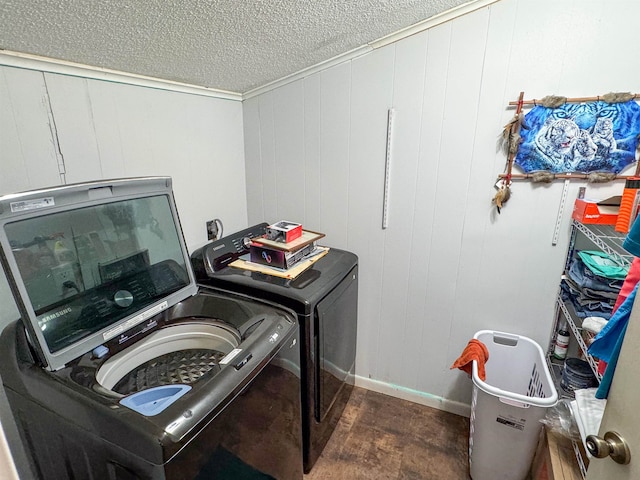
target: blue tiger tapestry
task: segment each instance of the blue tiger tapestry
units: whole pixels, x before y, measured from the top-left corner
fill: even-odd
[[[558,108],[548,108],[536,105],[525,117],[520,133],[522,140],[514,162],[526,173],[537,171],[547,171],[555,173],[577,173],[604,172],[619,173],[630,164],[634,162],[638,136],[640,132],[640,107],[634,100],[623,103],[608,103],[601,101],[578,104],[567,103]]]

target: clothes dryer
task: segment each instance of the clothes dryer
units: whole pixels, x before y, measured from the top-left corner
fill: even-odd
[[[191,259],[198,281],[202,284],[270,301],[293,310],[296,314],[300,329],[303,447],[304,469],[307,474],[315,463],[335,428],[353,389],[355,371],[358,287],[358,260],[356,254],[331,247],[327,254],[294,279],[288,279],[229,266],[232,261],[246,255],[249,249],[249,239],[265,234],[268,223],[262,223],[208,244],[192,253]]]

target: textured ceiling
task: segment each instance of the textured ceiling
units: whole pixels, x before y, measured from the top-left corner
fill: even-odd
[[[243,93],[344,53],[468,1],[463,0],[138,0],[0,0],[0,49],[30,54],[234,92]]]

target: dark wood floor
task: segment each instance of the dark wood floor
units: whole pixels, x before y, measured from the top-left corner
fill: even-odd
[[[468,442],[469,420],[463,417],[356,387],[336,429],[312,471],[305,476],[305,480],[370,480],[375,479],[396,480],[468,480]]]

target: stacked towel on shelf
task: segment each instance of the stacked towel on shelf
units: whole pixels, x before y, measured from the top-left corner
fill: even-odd
[[[599,399],[595,398],[596,388],[583,389],[575,390],[575,400],[570,402],[570,406],[589,459],[591,456],[586,448],[586,437],[589,435],[597,435],[599,431],[600,425],[606,405],[606,400]]]

